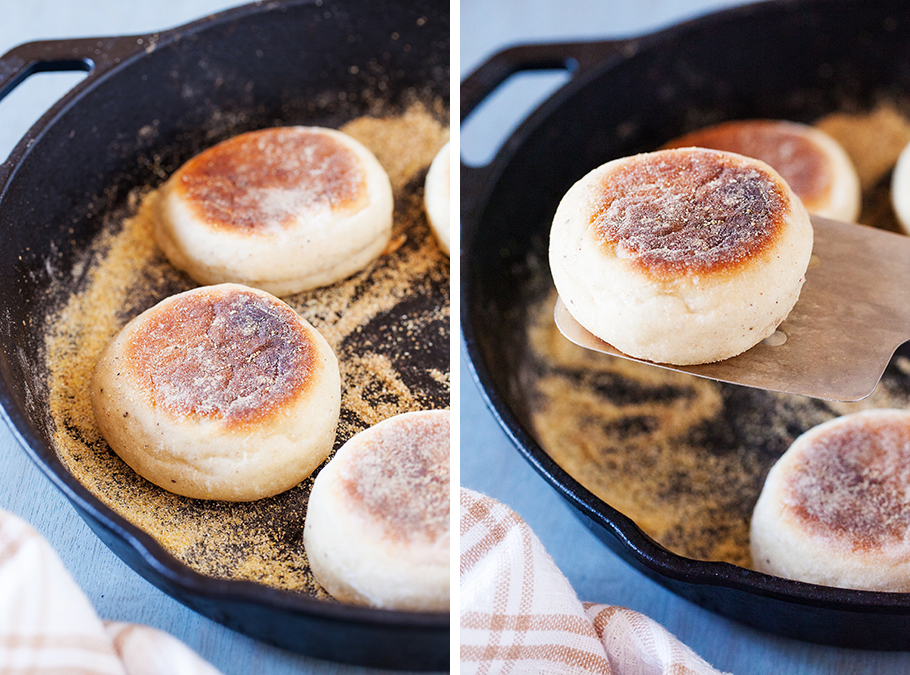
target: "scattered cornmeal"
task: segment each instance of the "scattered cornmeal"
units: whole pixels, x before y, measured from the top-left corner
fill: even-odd
[[[726,385],[591,352],[568,342],[553,324],[554,293],[541,260],[532,258],[523,272],[530,281],[522,288],[525,311],[514,319],[522,324],[514,345],[515,382],[520,382],[530,428],[543,449],[585,488],[635,521],[644,531],[667,549],[689,558],[724,561],[750,567],[749,522],[766,474],[797,436],[814,426],[839,415],[872,408],[910,408],[910,353],[900,349],[872,396],[858,403],[835,403]],[[818,123],[845,146],[860,174],[864,190],[860,223],[896,230],[890,206],[890,165],[910,138],[910,120],[889,104],[864,113],[830,115]]]
[[[301,541],[306,505],[312,478],[278,496],[246,503],[208,502],[173,495],[141,479],[112,452],[100,436],[91,411],[89,391],[90,374],[103,347],[129,319],[166,297],[195,285],[167,263],[154,244],[150,215],[157,193],[138,189],[120,214],[111,214],[82,262],[73,271],[74,292],[48,320],[46,342],[47,384],[54,427],[55,448],[68,471],[105,504],[156,539],[168,552],[197,572],[221,578],[253,580],[275,587],[326,596],[311,575]],[[350,278],[332,286],[283,298],[324,336],[338,356],[343,390],[336,448],[350,436],[393,413],[449,406],[448,370],[449,358],[449,267],[427,227],[422,202],[422,175],[449,135],[442,113],[417,103],[402,114],[356,119],[341,129],[359,138],[383,163],[397,152],[393,167],[387,166],[395,195],[393,237],[404,242]]]

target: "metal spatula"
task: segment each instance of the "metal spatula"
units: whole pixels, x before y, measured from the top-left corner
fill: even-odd
[[[812,261],[798,302],[774,335],[739,356],[715,363],[692,366],[653,365],[724,382],[836,401],[857,401],[871,394],[897,347],[910,338],[910,237],[854,224],[848,224],[812,216],[815,235]],[[556,324],[565,337],[582,347],[636,361],[590,333],[573,318],[562,301],[557,300],[555,312]]]

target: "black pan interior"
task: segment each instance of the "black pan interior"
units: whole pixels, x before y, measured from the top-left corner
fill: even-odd
[[[547,267],[547,238],[552,215],[564,192],[585,173],[610,159],[654,149],[683,132],[724,120],[762,117],[812,122],[831,112],[867,112],[885,100],[907,113],[910,83],[910,9],[899,1],[847,2],[817,0],[806,2],[767,2],[730,10],[623,43],[621,50],[602,49],[607,56],[596,66],[583,68],[517,130],[491,165],[479,170],[463,168],[462,187],[474,192],[463,197],[462,330],[473,369],[494,411],[527,459],[578,509],[583,519],[605,543],[642,571],[682,595],[719,612],[776,633],[844,646],[891,649],[910,648],[910,598],[904,595],[839,590],[776,579],[725,563],[694,560],[673,554],[643,534],[631,520],[594,496],[556,464],[541,447],[531,420],[534,357],[523,329],[529,322],[528,310],[552,288]],[[742,396],[743,412],[762,405],[761,398]],[[756,448],[756,453],[781,453],[781,448]],[[522,61],[519,47],[505,57]]]
[[[118,555],[158,586],[204,614],[241,631],[293,650],[335,660],[388,668],[442,670],[449,665],[448,615],[357,609],[242,582],[233,583],[200,576],[171,559],[155,542],[102,505],[64,470],[52,449],[45,380],[42,376],[44,320],[67,296],[87,282],[77,266],[105,218],[123,208],[136,186],[155,186],[190,156],[233,134],[267,126],[301,124],[336,127],[362,115],[395,116],[419,100],[446,125],[449,88],[449,3],[344,0],[320,1],[293,0],[238,8],[162,34],[118,39],[136,44],[135,49],[98,77],[90,77],[53,108],[19,145],[0,175],[6,178],[0,197],[2,324],[0,328],[0,395],[8,421],[30,453],[99,535]],[[440,399],[432,407],[448,405]]]

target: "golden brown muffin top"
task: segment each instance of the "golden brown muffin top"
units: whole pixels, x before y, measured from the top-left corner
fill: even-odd
[[[736,153],[762,160],[778,171],[787,183],[809,209],[822,204],[829,198],[834,178],[832,166],[827,154],[810,135],[811,127],[793,122],[778,120],[738,120],[723,123],[691,132],[666,144],[666,148],[696,146]]]
[[[768,252],[785,230],[792,205],[786,185],[761,162],[733,154],[697,148],[684,148],[637,155],[620,161],[600,177],[589,198],[590,231],[605,253],[620,259],[644,274],[659,279],[673,278],[681,274],[730,273]]]
[[[347,214],[361,209],[368,198],[364,168],[354,151],[321,129],[306,127],[277,127],[237,135],[208,149],[186,162],[169,181],[177,195],[185,201],[195,216],[213,229],[226,229],[258,234],[289,226],[299,217],[329,211],[336,214]]]
[[[291,400],[304,394],[313,382],[318,356],[313,336],[294,310],[275,298],[251,289],[213,286],[178,295],[156,306],[130,335],[125,351],[125,366],[148,394],[153,405],[176,417],[218,420],[229,426],[239,426],[263,420]]]
[[[845,543],[855,552],[873,552],[880,550],[891,542],[902,541],[910,527],[910,412],[894,416],[857,416],[820,432],[803,451],[799,462],[794,464],[784,483],[783,497],[786,510],[811,534]]]
[[[348,454],[340,478],[342,489],[351,507],[378,525],[383,538],[406,543],[433,543],[449,535],[450,489],[450,416],[447,410],[435,410],[406,414],[391,418],[367,430],[362,442],[355,446],[355,452]]]

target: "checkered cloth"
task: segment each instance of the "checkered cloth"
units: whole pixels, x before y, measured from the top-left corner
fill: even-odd
[[[102,621],[49,544],[23,520],[0,509],[0,675],[18,675],[45,673],[78,673],[82,675],[219,675],[219,672],[177,639],[161,631],[140,625]]]
[[[461,673],[492,675],[497,673],[567,675],[721,675],[657,623],[637,612],[617,606],[582,603],[529,527],[512,510],[492,499],[462,488],[461,493],[460,642]]]

